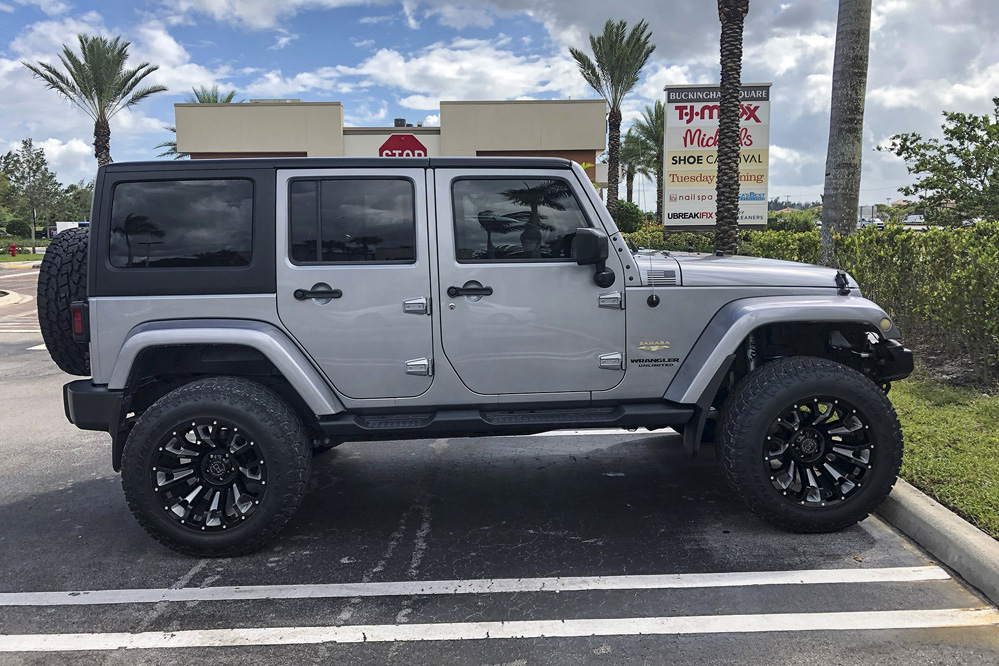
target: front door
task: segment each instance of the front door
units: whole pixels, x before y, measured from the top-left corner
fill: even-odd
[[[464,384],[475,393],[488,394],[554,393],[607,390],[618,384],[624,377],[625,315],[623,309],[606,307],[609,299],[601,297],[624,291],[624,277],[618,256],[611,257],[609,265],[617,274],[617,282],[606,290],[593,283],[594,266],[578,266],[571,258],[571,243],[577,228],[599,225],[580,205],[585,198],[571,171],[501,172],[485,177],[444,169],[435,172],[442,338],[444,354]]]
[[[416,396],[428,390],[433,380],[433,342],[426,190],[426,173],[423,169],[281,170],[277,182],[277,301],[280,320],[343,395],[360,399]]]

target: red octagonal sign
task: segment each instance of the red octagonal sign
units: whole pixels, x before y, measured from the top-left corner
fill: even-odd
[[[427,157],[427,149],[413,134],[392,134],[379,149],[379,157]]]

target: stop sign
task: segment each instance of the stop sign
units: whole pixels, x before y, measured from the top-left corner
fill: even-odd
[[[413,134],[392,134],[379,149],[379,157],[427,157],[427,149]]]

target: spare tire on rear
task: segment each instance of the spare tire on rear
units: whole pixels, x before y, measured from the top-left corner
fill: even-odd
[[[60,369],[69,374],[84,376],[90,376],[89,350],[88,345],[74,342],[70,306],[73,302],[87,300],[87,282],[89,230],[85,228],[74,228],[63,231],[54,237],[46,252],[42,262],[38,281],[37,302],[38,317],[41,331],[48,352]]]

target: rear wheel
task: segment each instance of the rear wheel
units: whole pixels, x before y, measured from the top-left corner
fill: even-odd
[[[309,441],[298,417],[278,395],[258,384],[241,378],[215,377],[196,381],[171,392],[156,401],[138,420],[124,447],[121,478],[129,507],[141,526],[153,537],[171,549],[195,556],[229,556],[248,553],[262,546],[289,521],[304,497],[311,461]]]
[[[74,228],[63,231],[54,237],[46,251],[39,272],[37,292],[37,309],[40,328],[46,347],[55,363],[66,373],[83,376],[90,376],[89,352],[87,344],[74,342],[70,306],[75,301],[84,301],[87,297],[87,268],[89,237],[89,230],[85,228]]]
[[[786,358],[764,365],[745,378],[726,401],[719,424],[718,443],[726,478],[753,511],[775,525],[797,532],[829,532],[854,524],[873,512],[893,488],[901,465],[903,445],[900,423],[884,392],[866,376],[844,365],[821,358]]]

